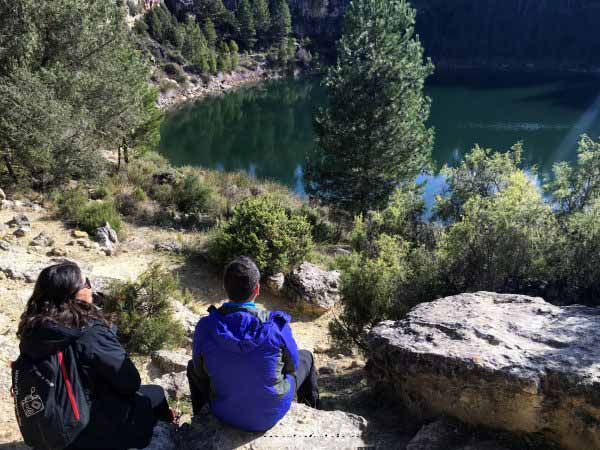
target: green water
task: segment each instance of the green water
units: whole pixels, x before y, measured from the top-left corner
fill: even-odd
[[[587,133],[594,137],[600,136],[600,80],[593,78],[570,77],[557,80],[529,76],[483,75],[476,77],[447,79],[430,83],[426,90],[433,102],[430,123],[436,130],[436,142],[433,157],[438,167],[458,161],[475,144],[505,150],[518,141],[523,141],[526,166],[537,166],[540,174],[548,175],[554,162],[574,159],[579,135]],[[161,151],[176,165],[195,165],[229,171],[245,170],[261,178],[273,179],[286,184],[299,192],[303,192],[302,167],[307,150],[313,145],[312,113],[325,102],[324,90],[316,79],[288,79],[246,88],[223,96],[207,99],[179,108],[168,114],[162,126]],[[444,182],[437,177],[428,177],[430,181],[427,191],[429,198]]]

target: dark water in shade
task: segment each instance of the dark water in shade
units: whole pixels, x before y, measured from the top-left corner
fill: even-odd
[[[600,135],[600,78],[576,76],[548,77],[500,74],[492,75],[479,74],[467,77],[459,76],[431,82],[426,91],[433,101],[430,123],[436,129],[436,142],[433,157],[438,167],[446,163],[454,164],[476,144],[504,151],[518,141],[523,141],[526,166],[537,166],[541,175],[549,174],[554,162],[575,159],[578,137],[584,132],[596,138]],[[287,79],[245,88],[221,97],[209,98],[180,108],[168,114],[161,128],[161,151],[174,165],[194,165],[230,171],[244,170],[261,178],[268,178],[284,183],[302,193],[302,167],[306,153],[313,145],[312,113],[325,103],[325,94],[317,79]],[[426,196],[430,202],[434,193],[444,185],[440,177],[430,176]]]

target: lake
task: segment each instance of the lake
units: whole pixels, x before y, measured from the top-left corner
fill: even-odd
[[[497,73],[466,76],[459,74],[430,82],[426,90],[432,101],[430,124],[437,131],[433,157],[438,169],[447,163],[453,165],[476,144],[504,151],[518,141],[523,142],[526,167],[537,166],[541,175],[550,175],[554,162],[575,159],[578,137],[585,132],[594,137],[600,136],[600,79],[589,76],[546,77]],[[213,97],[180,107],[169,113],[162,124],[160,150],[174,165],[194,165],[229,171],[245,170],[258,177],[272,179],[288,185],[299,193],[303,193],[302,167],[306,153],[313,145],[314,135],[312,124],[313,112],[325,104],[325,93],[318,79],[285,79],[243,88],[220,97]],[[423,178],[429,180],[425,195],[429,204],[443,185],[443,180],[434,175]]]

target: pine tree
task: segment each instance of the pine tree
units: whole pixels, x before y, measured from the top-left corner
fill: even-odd
[[[291,16],[287,0],[274,0],[273,7],[271,29],[271,34],[275,43],[280,44],[290,35],[292,22],[291,20]]]
[[[231,62],[231,56],[229,48],[227,44],[223,41],[219,44],[218,61],[218,69],[220,72],[227,73],[231,72],[232,65]]]
[[[208,45],[210,49],[215,49],[218,37],[217,34],[214,23],[209,17],[204,20],[204,35],[206,38]]]
[[[239,64],[239,48],[236,42],[232,40],[229,43],[229,47],[231,58],[231,69],[235,71],[238,68]]]
[[[223,4],[222,0],[194,0],[194,4],[192,8],[193,13],[196,15],[199,21],[204,21],[205,19],[209,19],[215,24],[220,24],[223,19],[223,17],[228,11]]]
[[[268,2],[267,0],[254,0],[252,5],[255,29],[259,45],[264,48],[267,44],[268,40],[268,34],[270,30],[271,23],[271,19]]]
[[[211,74],[216,75],[218,72],[217,54],[215,50],[213,49],[209,49],[208,56],[208,62],[209,70]]]
[[[182,54],[186,59],[199,68],[203,74],[209,73],[210,69],[208,63],[208,43],[194,17],[190,15],[186,19],[184,26],[182,28],[181,34],[183,35]]]
[[[425,80],[434,70],[430,61],[424,63],[423,48],[414,33],[415,11],[406,0],[353,0],[347,13],[344,33],[338,45],[338,62],[328,72],[325,82],[330,106],[318,113],[315,122],[317,144],[306,165],[307,192],[325,203],[353,213],[363,213],[386,206],[390,195],[400,182],[416,175],[428,165],[433,141],[433,130],[426,127],[431,102],[423,93]]]
[[[256,42],[256,33],[254,19],[249,0],[241,0],[236,11],[237,15],[237,20],[239,25],[240,35],[239,35],[242,48],[249,50],[253,48]]]
[[[143,64],[126,24],[122,9],[113,2],[90,2],[79,0],[43,1],[34,0],[0,1],[0,148],[0,159],[13,180],[37,181],[43,185],[58,183],[70,178],[93,177],[101,173],[105,161],[100,149],[116,149],[124,144],[135,145],[138,139],[146,139],[148,133],[142,131],[154,113],[145,108],[153,104],[148,86],[148,68]]]

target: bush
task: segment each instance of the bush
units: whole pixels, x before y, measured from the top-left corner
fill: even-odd
[[[187,79],[181,68],[177,65],[173,63],[166,63],[163,68],[164,72],[171,78],[180,83],[184,83]]]
[[[201,213],[214,212],[217,208],[217,196],[215,191],[208,185],[202,182],[198,176],[193,174],[188,174],[182,179],[177,181],[173,189],[173,198],[176,205],[179,210],[184,213],[190,213],[194,214]]]
[[[131,196],[134,201],[141,202],[147,201],[148,198],[146,192],[140,187],[136,187],[133,191],[131,195]]]
[[[91,234],[98,228],[103,226],[108,222],[115,231],[120,232],[122,227],[122,222],[121,217],[116,208],[114,201],[91,201],[80,211],[79,211],[74,219],[74,225],[83,230]]]
[[[171,298],[182,295],[177,288],[177,281],[174,276],[157,265],[153,265],[134,282],[117,282],[111,286],[110,295],[105,304],[105,311],[118,328],[119,338],[129,352],[148,354],[168,346],[177,346],[183,343],[184,333],[181,324],[174,320],[171,305]]]
[[[295,214],[288,215],[282,203],[269,195],[252,198],[248,198],[242,201],[234,208],[231,220],[216,231],[209,240],[209,256],[213,262],[223,265],[236,257],[244,255],[253,258],[263,274],[272,274],[287,270],[303,261],[309,253],[312,247],[311,226],[303,216]]]
[[[166,93],[170,91],[175,90],[179,87],[177,83],[173,80],[169,79],[162,79],[159,86],[159,91],[162,93]]]

